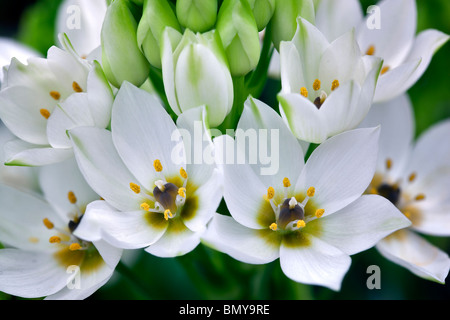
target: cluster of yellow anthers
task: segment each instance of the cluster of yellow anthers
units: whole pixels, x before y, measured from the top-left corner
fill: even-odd
[[[58,101],[61,99],[61,95],[60,92],[56,91],[50,91],[49,94],[54,100]],[[41,116],[45,118],[45,119],[49,119],[49,118],[51,114],[49,110],[45,108],[41,108],[40,111]],[[78,93],[83,92],[83,90],[79,84],[75,81],[72,84],[72,88],[74,92]]]
[[[77,205],[77,198],[71,190],[68,194],[68,199],[70,203],[74,205],[77,210],[74,219],[69,222],[69,231],[59,228],[55,227],[54,223],[47,218],[43,219],[43,223],[47,229],[56,231],[62,235],[66,236],[70,239],[67,241],[63,241],[60,236],[53,236],[48,239],[50,243],[64,244],[68,245],[71,251],[84,250],[88,248],[81,244],[77,238],[71,234],[73,226],[77,225],[81,219],[82,213],[80,209]]]
[[[152,195],[147,193],[142,193],[140,186],[132,182],[130,184],[130,189],[137,194],[141,194],[142,195],[149,200],[155,204],[155,208],[151,208],[149,203],[145,202],[141,203],[140,206],[141,209],[148,212],[152,212],[163,213],[165,220],[171,219],[175,216],[171,209],[167,208],[164,208],[163,204],[158,202],[155,192],[159,190],[159,192],[163,193],[167,192],[166,187],[171,189],[176,188],[176,198],[172,199],[175,204],[177,208],[185,203],[186,195],[187,194],[186,187],[188,175],[184,168],[180,168],[179,174],[184,180],[183,187],[178,187],[171,183],[169,183],[164,180],[159,180],[155,181],[155,188]],[[163,167],[160,160],[156,159],[153,164],[154,168],[157,173],[161,173],[163,171]],[[171,194],[169,191],[168,193],[170,196]]]
[[[280,228],[278,221],[285,218],[280,216],[284,213],[282,207],[286,205],[287,212],[289,212],[288,215],[293,220],[286,225],[291,225],[288,229],[295,230],[305,227],[308,221],[305,221],[305,207],[308,202],[310,198],[314,197],[316,191],[314,187],[308,188],[305,198],[300,204],[295,197],[288,198],[288,189],[291,185],[291,181],[287,178],[283,178],[284,194],[284,200],[279,204],[276,203],[274,198],[275,196],[275,190],[272,186],[268,188],[267,193],[264,197],[271,205],[276,217],[277,222],[272,223],[269,227],[271,230],[276,231]],[[315,218],[321,218],[326,211],[323,209],[316,209],[314,217],[309,217],[309,221]]]
[[[319,90],[321,90],[318,96],[315,98],[314,103],[317,107],[318,108],[320,108],[327,98],[328,97],[326,92],[322,90],[321,89],[321,81],[317,78],[314,82],[312,88],[313,86],[314,91],[319,92]],[[308,98],[309,94],[309,93],[306,87],[301,87],[300,90],[300,94],[306,98]],[[336,90],[340,85],[339,81],[337,79],[333,81],[332,80],[331,89],[332,91]]]

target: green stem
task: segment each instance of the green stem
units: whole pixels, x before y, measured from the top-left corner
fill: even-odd
[[[248,93],[245,86],[245,77],[233,77],[233,83],[234,97],[232,109],[224,121],[219,127],[222,133],[226,134],[226,129],[236,129],[239,120],[242,113],[244,107],[244,103],[248,96]]]

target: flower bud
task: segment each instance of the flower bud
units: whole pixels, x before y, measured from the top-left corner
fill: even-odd
[[[161,47],[162,73],[166,95],[170,106],[177,115],[190,109],[205,105],[208,111],[208,121],[211,127],[219,126],[230,111],[233,104],[233,85],[224,50],[219,36],[216,30],[201,34],[195,34],[187,28],[183,36],[177,31],[171,28],[166,28],[162,36]]]
[[[218,5],[218,0],[177,0],[176,5],[176,13],[180,24],[185,28],[187,28],[195,32],[204,32],[209,30],[213,28],[216,22]]]
[[[297,29],[297,19],[299,16],[314,24],[315,20],[315,14],[313,0],[276,0],[276,4],[274,14],[272,20],[273,24],[272,33],[272,40],[277,50],[279,50],[280,41],[291,41],[295,34]]]
[[[146,0],[144,3],[144,9],[143,14],[138,26],[137,33],[137,41],[139,46],[150,64],[157,68],[161,68],[160,43],[161,37],[165,27],[168,26],[173,28],[181,32],[181,28],[173,10],[167,0]]]
[[[249,5],[252,9],[255,20],[257,24],[258,31],[262,31],[266,26],[269,22],[273,15],[275,8],[275,0],[248,0]]]
[[[137,28],[137,23],[128,5],[126,0],[115,0],[109,6],[107,10],[101,33],[102,51],[102,64],[106,75],[108,79],[118,89],[125,80],[137,86],[142,85],[148,77],[149,69],[149,63],[138,47],[136,34]]]
[[[219,11],[217,25],[216,27],[222,40],[230,67],[231,74],[234,76],[243,76],[255,68],[259,62],[260,54],[260,43],[257,25],[250,6],[247,0],[224,0],[224,1]]]

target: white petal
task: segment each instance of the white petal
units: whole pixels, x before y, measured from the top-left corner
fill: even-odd
[[[257,230],[246,227],[240,224],[230,217],[216,214],[210,224],[206,233],[202,238],[202,242],[216,250],[226,253],[235,259],[246,263],[255,264],[263,264],[272,262],[279,257],[279,249],[281,238],[273,231],[268,228],[265,230]]]
[[[380,126],[380,146],[378,159],[377,172],[388,174],[394,181],[400,177],[403,172],[404,166],[409,158],[409,154],[411,150],[415,127],[413,111],[411,102],[408,96],[404,94],[390,101],[383,103],[374,104],[370,110],[367,116],[359,127],[366,128]],[[386,173],[386,159],[391,159],[393,164],[392,168]]]
[[[88,183],[95,192],[119,210],[128,211],[136,210],[144,200],[142,196],[135,194],[130,188],[130,183],[137,183],[136,179],[128,170],[119,156],[113,144],[111,134],[108,130],[92,127],[80,127],[69,131],[69,134],[73,143],[73,148],[80,170]]]
[[[403,230],[381,241],[376,247],[383,256],[397,264],[407,269],[418,276],[426,279],[444,283],[450,269],[450,260],[448,255],[413,232]]]
[[[174,163],[172,156],[172,151],[177,148],[177,144],[172,137],[177,135],[177,129],[173,121],[158,100],[157,101],[153,95],[126,82],[122,86],[117,95],[114,104],[112,114],[112,134],[113,140],[119,154],[123,161],[129,169],[139,181],[142,186],[149,190],[153,190],[154,186],[154,181],[161,179],[155,170],[153,166],[154,161],[159,159],[163,167],[163,174],[169,176],[179,175],[180,167],[185,167],[185,161],[178,163]],[[134,112],[129,112],[131,108]]]
[[[400,229],[408,227],[411,223],[397,208],[384,198],[379,196],[368,195],[361,197],[346,207],[326,217],[310,222],[320,224],[320,232],[312,234],[331,245],[350,255],[355,254],[373,247],[376,243],[391,233]]]
[[[402,63],[412,47],[416,30],[417,22],[417,10],[415,0],[400,0],[396,1],[388,0],[383,0],[377,5],[379,9],[379,28],[373,28],[372,23],[377,17],[376,13],[370,13],[367,17],[365,21],[362,21],[358,29],[358,42],[363,52],[369,49],[370,45],[375,47],[375,55],[384,59],[385,63],[391,67],[395,67]]]
[[[351,260],[349,256],[336,248],[324,242],[317,238],[311,236],[307,236],[308,244],[303,246],[298,246],[292,247],[283,242],[280,251],[280,261],[281,267],[286,276],[297,282],[307,284],[324,286],[336,291],[340,290],[342,281],[351,264]]]
[[[298,94],[286,94],[280,93],[278,97],[280,104],[280,112],[282,116],[295,136],[301,140],[313,143],[322,143],[327,137],[328,131],[325,122],[324,116],[310,100]]]
[[[58,148],[54,148],[47,146],[40,146],[28,143],[21,140],[12,140],[4,145],[5,150],[6,164],[14,166],[42,166],[57,163],[73,157],[73,152],[71,148],[66,149]]]
[[[264,103],[256,99],[250,98],[245,103],[245,107],[238,124],[237,130],[241,130],[246,133],[253,134],[258,140],[257,145],[245,144],[243,147],[245,148],[246,162],[250,164],[253,169],[267,187],[271,186],[282,185],[283,178],[288,177],[294,185],[304,165],[304,154],[301,146],[299,142],[294,136],[280,116],[274,110]],[[256,157],[256,163],[251,161],[251,157]]]
[[[343,34],[355,27],[357,27],[363,18],[363,13],[360,1],[356,0],[341,0],[337,1],[333,0],[321,0],[316,10],[316,17],[315,24],[320,31],[325,35],[330,42],[336,39]]]
[[[68,277],[65,267],[58,264],[52,255],[38,252],[26,251],[11,249],[2,249],[0,252],[0,291],[13,295],[26,298],[38,298],[53,294],[65,287]]]
[[[78,166],[74,158],[72,158],[63,162],[41,168],[39,175],[40,186],[46,199],[62,214],[67,218],[69,214],[73,214],[77,212],[77,206],[81,210],[89,203],[100,198],[91,188],[87,183],[78,168]],[[68,196],[68,192],[73,192],[77,199],[76,206],[69,201]]]
[[[0,46],[2,49],[0,55],[0,83],[3,77],[2,67],[9,65],[13,57],[19,60],[23,63],[25,63],[29,57],[38,57],[41,55],[37,51],[19,42],[9,38],[4,37],[0,37]]]
[[[102,222],[105,217],[108,217],[109,212],[116,211],[118,210],[111,206],[105,201],[99,200],[91,202],[87,206],[83,218],[73,233],[77,237],[83,240],[93,242],[102,240]]]
[[[331,138],[324,142],[312,153],[307,162],[296,186],[295,190],[299,192],[305,192],[310,186],[315,187],[316,193],[314,197],[314,201],[325,210],[325,215],[330,214],[346,206],[358,198],[365,190],[371,181],[373,177],[376,165],[378,151],[379,131],[378,127],[369,129],[358,129],[346,132]]]
[[[181,220],[173,221],[169,223],[166,231],[162,237],[145,249],[145,251],[158,257],[167,258],[175,257],[184,255],[195,249],[200,242],[200,237],[203,232],[194,232],[185,226]]]
[[[301,62],[301,58],[297,49],[293,42],[282,41],[280,44],[280,54],[277,56],[280,61],[280,66],[282,89],[282,93],[299,93],[301,88],[306,85],[306,80],[304,79],[302,63]],[[274,51],[274,60],[278,52]]]

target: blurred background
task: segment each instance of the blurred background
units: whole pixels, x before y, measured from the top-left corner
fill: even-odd
[[[374,249],[352,256],[352,266],[345,278],[340,292],[334,292],[325,288],[298,284],[286,278],[280,268],[278,260],[270,264],[262,266],[247,265],[234,260],[223,254],[211,250],[201,245],[195,250],[182,258],[161,259],[141,251],[130,251],[125,254],[124,263],[117,271],[109,283],[88,299],[284,299],[399,299],[446,300],[450,299],[450,279],[443,285],[418,278],[405,269],[385,259]],[[55,44],[55,17],[61,0],[28,0],[14,1],[0,0],[0,37],[12,38],[33,48],[45,56],[49,47]],[[426,73],[409,92],[414,107],[416,122],[416,134],[419,135],[432,125],[444,119],[450,119],[450,46],[448,42],[434,57]],[[418,32],[432,27],[450,35],[450,0],[417,0],[418,12]],[[381,290],[369,290],[366,285],[368,277],[367,268],[372,265],[380,266],[381,273]],[[276,108],[276,94],[281,87],[279,81],[269,79],[261,99]],[[429,241],[450,254],[450,238],[426,237]],[[377,1],[361,0],[364,9]],[[0,299],[18,299],[8,295],[0,293]]]

